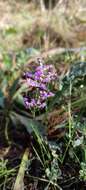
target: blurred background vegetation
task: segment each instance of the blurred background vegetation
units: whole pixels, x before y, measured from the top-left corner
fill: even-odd
[[[34,46],[34,48],[47,49],[53,48],[61,46],[68,47],[76,47],[85,46],[86,42],[86,1],[84,0],[71,0],[73,1],[65,0],[56,0],[52,1],[42,0],[18,0],[20,1],[12,0],[0,0],[0,49],[6,51],[13,50],[24,47],[30,47]]]

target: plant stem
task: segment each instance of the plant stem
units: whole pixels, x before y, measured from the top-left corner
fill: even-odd
[[[71,141],[71,139],[70,139],[67,146],[62,159],[61,164],[63,164],[66,154],[70,145]]]
[[[10,139],[9,141],[8,130],[9,118],[7,116],[6,120],[5,131],[5,137],[8,144],[9,146],[11,143]]]
[[[13,190],[24,190],[24,179],[25,171],[27,167],[29,152],[29,150],[30,149],[26,148],[22,159],[18,173],[14,186]]]

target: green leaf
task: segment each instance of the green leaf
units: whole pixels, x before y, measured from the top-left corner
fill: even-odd
[[[46,135],[45,126],[44,128],[43,124],[39,124],[41,123],[33,119],[31,119],[25,116],[23,116],[17,113],[13,112],[11,112],[10,115],[10,117],[14,124],[17,125],[18,123],[24,125],[26,128],[28,133],[30,134],[36,130],[36,132],[40,134],[42,137]]]
[[[0,107],[2,107],[3,109],[4,105],[4,95],[2,91],[0,89]]]
[[[68,89],[69,85],[70,84],[65,84],[67,83],[63,84],[63,85],[62,89],[57,91],[55,95],[52,99],[52,100],[49,105],[48,110],[52,109],[55,105],[55,104],[60,103],[60,101],[62,97],[62,96],[67,89]]]
[[[14,95],[13,99],[14,97],[14,99],[18,98],[18,96],[24,92],[27,92],[28,90],[28,86],[25,82],[23,85],[22,83],[22,86],[18,89]]]
[[[12,61],[10,56],[7,54],[3,54],[3,61],[5,65],[6,68],[9,69],[10,69],[12,65]]]
[[[16,34],[17,32],[16,28],[14,27],[10,27],[6,29],[5,32],[6,35]]]
[[[20,105],[24,106],[24,99],[22,95],[20,93],[15,100],[15,102],[19,104]]]
[[[17,78],[13,83],[9,91],[10,96],[13,97],[14,94],[16,93],[19,81],[19,78]]]

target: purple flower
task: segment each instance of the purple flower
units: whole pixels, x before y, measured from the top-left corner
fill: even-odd
[[[30,109],[36,106],[36,102],[35,99],[31,99],[31,100],[27,97],[25,97],[24,100],[25,107],[28,109]]]
[[[26,108],[28,108],[29,104],[28,99],[27,97],[24,97],[24,103]]]
[[[44,73],[40,71],[42,70],[37,70],[39,71],[36,71],[34,75],[35,75],[34,78],[36,80],[40,80],[42,78],[43,74]]]
[[[39,105],[39,109],[44,109],[46,106],[46,102],[44,102]]]
[[[27,78],[27,83],[29,86],[30,87],[39,87],[39,83],[29,78],[28,80]]]
[[[40,90],[47,90],[47,88],[45,84],[40,83],[39,86]]]
[[[27,78],[35,79],[34,78],[34,77],[32,73],[28,72],[27,72],[23,74],[25,75],[24,76]]]
[[[52,82],[51,81],[51,79],[49,75],[45,78],[44,78],[42,82],[47,84],[48,83]]]
[[[44,91],[40,91],[40,96],[41,100],[47,100],[49,98],[54,96],[55,94],[51,92]]]
[[[42,100],[46,100],[48,97],[48,93],[45,91],[40,91],[40,97]]]
[[[42,109],[46,107],[46,102],[41,101],[41,99],[38,99],[37,104],[37,108]]]
[[[41,65],[37,67],[36,70],[37,71],[42,71],[43,73],[44,65]]]
[[[52,71],[54,69],[53,65],[45,65],[44,67],[44,71]]]
[[[48,92],[48,99],[50,97],[54,97],[56,95],[54,93],[50,92]]]
[[[46,66],[42,65],[44,66],[38,66],[36,69],[35,76],[35,80],[39,80],[44,83],[49,83],[54,80],[56,79],[57,75],[55,69],[52,65],[44,65]]]
[[[25,97],[24,100],[25,107],[29,109],[34,108],[34,107],[40,109],[44,109],[47,105],[46,106],[47,100],[47,99],[54,96],[55,94],[49,90],[49,86],[50,82],[55,81],[56,77],[57,79],[57,74],[53,65],[41,65],[39,66],[34,69],[34,73],[32,72],[27,72],[24,74],[26,78],[26,81],[28,85],[28,87],[33,87],[35,87],[30,89],[28,88],[28,90],[30,94],[31,92],[30,97]]]
[[[47,89],[45,84],[39,83],[38,82],[31,79],[27,79],[27,83],[29,87],[33,87],[38,88],[42,90],[46,90]]]

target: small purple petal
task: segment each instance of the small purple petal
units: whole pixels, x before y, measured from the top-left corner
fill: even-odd
[[[51,70],[55,68],[51,65],[45,65],[44,68],[44,70]]]
[[[39,108],[42,109],[46,107],[46,103],[44,101],[43,104],[42,102],[40,106],[39,104]]]
[[[40,96],[41,100],[46,100],[48,97],[48,93],[45,91],[40,91]]]
[[[41,100],[47,100],[47,98],[54,97],[55,94],[51,92],[41,91],[40,92],[40,96]]]
[[[51,81],[50,77],[48,75],[47,77],[43,79],[43,83],[50,83]]]
[[[27,109],[29,105],[28,98],[26,97],[24,97],[24,102],[26,109]]]
[[[43,69],[44,67],[45,66],[41,65],[37,67],[36,70],[37,71],[42,71],[43,73]]]
[[[45,84],[40,83],[39,88],[42,90],[47,90],[46,86],[45,85]]]
[[[40,70],[35,72],[35,76],[34,79],[36,80],[40,80],[41,76],[42,77],[43,74]]]
[[[50,92],[48,92],[48,99],[50,97],[54,97],[56,95],[54,93]]]
[[[28,72],[27,72],[23,74],[25,75],[24,76],[27,78],[35,79],[34,78],[34,77],[32,73]]]
[[[27,79],[27,84],[31,87],[39,87],[39,83],[38,83],[35,81],[31,79]]]
[[[24,100],[25,107],[28,109],[30,109],[36,106],[36,102],[35,99],[31,99],[31,101],[29,98],[25,97]]]

